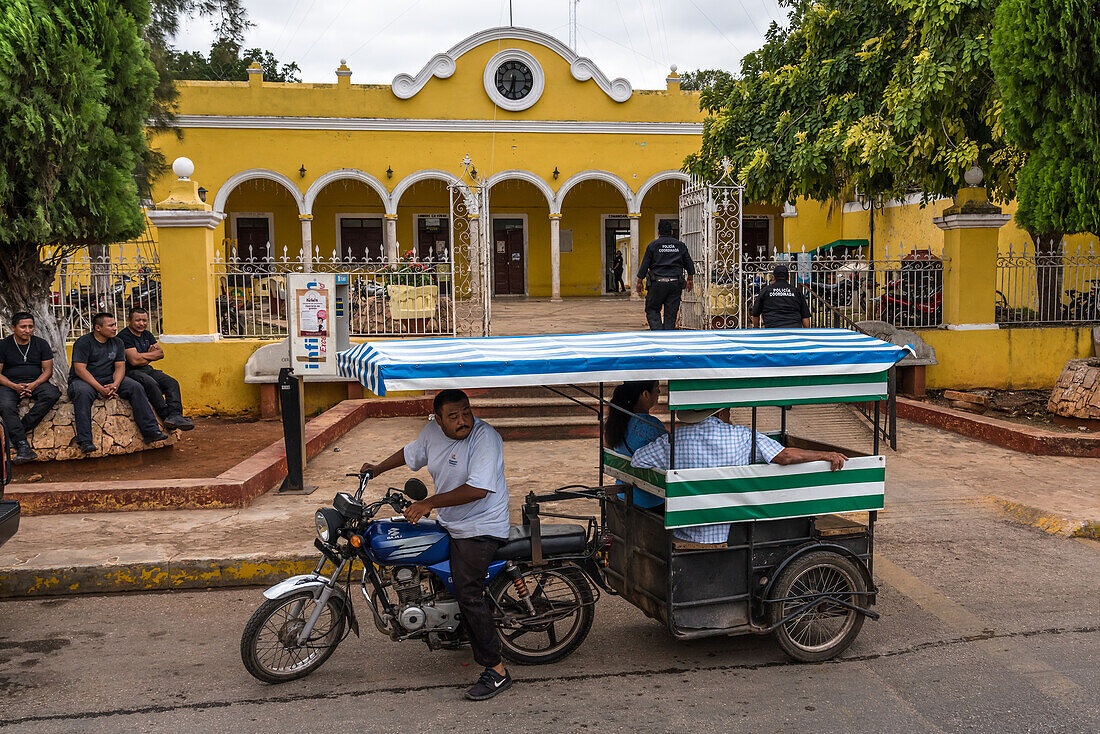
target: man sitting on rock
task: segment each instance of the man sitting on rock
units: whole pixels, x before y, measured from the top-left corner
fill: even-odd
[[[60,398],[60,390],[49,382],[53,367],[53,352],[46,340],[34,336],[35,324],[33,316],[26,312],[16,312],[11,319],[12,334],[0,341],[0,412],[9,441],[16,451],[15,464],[36,460],[37,456],[28,440],[28,436]],[[32,401],[31,407],[21,419],[18,413],[19,401],[25,397]]]
[[[147,329],[149,319],[147,309],[133,306],[128,312],[128,326],[118,335],[124,345],[127,365],[126,376],[141,384],[151,404],[166,426],[171,429],[190,430],[194,427],[193,423],[182,415],[183,409],[179,383],[169,375],[151,366],[153,362],[163,359],[164,353],[155,335]]]
[[[168,435],[162,431],[144,390],[138,382],[126,377],[126,365],[123,342],[117,337],[116,319],[110,313],[100,312],[93,317],[93,331],[79,338],[73,345],[72,360],[69,378],[69,395],[73,403],[77,442],[83,454],[90,454],[98,450],[93,440],[91,413],[92,404],[97,396],[105,400],[121,396],[131,404],[135,421],[146,443],[167,440]]]

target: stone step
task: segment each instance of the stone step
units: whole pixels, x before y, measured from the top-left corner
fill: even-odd
[[[494,419],[489,422],[500,434],[505,441],[542,441],[565,440],[588,438],[599,438],[599,425],[594,415],[590,416],[551,416],[539,418],[523,417],[503,417]],[[597,449],[593,445],[593,453]]]
[[[472,397],[470,402],[476,416],[486,420],[501,417],[589,416],[594,422],[598,415],[593,409],[597,407],[597,402],[591,398],[579,397],[584,405],[579,405],[570,399],[550,394],[550,397],[498,397],[494,396]],[[662,402],[654,412],[667,415],[667,400],[662,396]]]

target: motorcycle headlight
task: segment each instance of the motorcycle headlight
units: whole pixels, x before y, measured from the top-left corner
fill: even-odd
[[[335,541],[338,530],[343,526],[343,517],[335,510],[331,508],[321,508],[316,511],[315,516],[315,524],[318,537],[325,543],[330,543]]]

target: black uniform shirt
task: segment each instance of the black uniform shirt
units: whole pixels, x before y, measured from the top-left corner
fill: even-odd
[[[115,363],[125,361],[123,342],[117,337],[110,339],[105,343],[98,342],[94,333],[88,333],[78,339],[73,345],[72,360],[69,377],[70,381],[78,380],[75,370],[75,363],[80,362],[86,364],[86,368],[92,376],[102,384],[110,382],[113,377]]]
[[[18,384],[26,384],[34,381],[42,374],[41,363],[53,359],[53,353],[48,343],[44,339],[32,335],[29,344],[20,347],[15,341],[14,336],[10,335],[0,341],[0,362],[3,376]]]
[[[148,329],[142,331],[140,335],[136,335],[128,328],[124,328],[119,333],[118,337],[122,342],[126,349],[134,348],[139,355],[143,354],[149,351],[152,346],[157,343],[157,337]],[[142,369],[147,366],[136,367],[131,365],[127,361],[127,371],[138,370]]]
[[[752,315],[762,317],[764,328],[798,328],[802,326],[802,319],[810,317],[810,310],[805,296],[801,289],[785,281],[778,281],[766,285],[759,294],[752,309]]]
[[[648,245],[640,265],[637,275],[637,279],[642,280],[648,274],[654,277],[680,278],[685,270],[690,275],[694,275],[695,271],[694,264],[686,246],[683,242],[672,237],[660,237]]]

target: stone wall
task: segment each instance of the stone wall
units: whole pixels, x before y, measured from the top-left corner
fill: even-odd
[[[180,431],[163,429],[170,436],[167,440],[148,444],[144,442],[133,418],[132,409],[129,402],[121,398],[94,401],[92,407],[92,424],[93,440],[98,450],[91,454],[84,455],[76,445],[73,405],[64,394],[62,399],[35,429],[30,438],[31,445],[37,453],[40,461],[81,459],[125,454],[172,445],[180,437]],[[29,409],[30,401],[21,401],[20,413],[24,414]]]
[[[1056,415],[1073,418],[1091,420],[1100,420],[1100,358],[1070,360],[1066,364],[1051,394],[1048,404],[1048,410]]]

